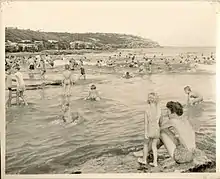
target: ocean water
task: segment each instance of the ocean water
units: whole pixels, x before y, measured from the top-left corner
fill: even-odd
[[[25,92],[30,106],[13,106],[6,111],[6,174],[13,174],[17,173],[24,174],[56,174],[71,173],[78,170],[84,173],[132,173],[142,172],[137,169],[137,160],[133,157],[128,157],[135,151],[142,148],[144,131],[143,124],[143,119],[147,96],[149,92],[156,91],[159,95],[163,109],[168,101],[172,100],[185,103],[186,99],[183,88],[186,84],[192,86],[193,90],[197,91],[203,95],[204,101],[203,105],[192,111],[193,118],[192,122],[195,128],[197,136],[197,147],[205,152],[209,159],[216,161],[216,150],[216,112],[215,74],[207,72],[199,73],[166,73],[140,76],[130,79],[126,79],[120,78],[123,69],[119,69],[113,70],[109,68],[98,69],[94,67],[87,67],[88,79],[78,81],[71,91],[71,110],[79,112],[81,118],[79,124],[65,124],[60,120],[61,108],[61,87],[48,87],[43,90],[29,90]],[[190,49],[174,49],[162,49],[136,50],[135,53],[163,53],[168,56],[178,52],[208,53],[215,51],[212,49],[204,49],[198,48]],[[101,101],[97,102],[84,101],[83,99],[88,93],[91,83],[95,83],[102,99]],[[61,75],[51,70],[47,76],[51,79],[58,79]],[[166,151],[160,148],[159,155],[165,155]],[[74,72],[76,76],[80,73],[77,71]],[[32,82],[27,80],[26,83],[36,83]]]

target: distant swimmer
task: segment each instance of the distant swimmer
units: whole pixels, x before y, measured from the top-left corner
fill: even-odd
[[[89,92],[89,94],[85,99],[85,100],[98,101],[101,99],[99,95],[95,85],[93,83],[93,86],[92,84]]]
[[[133,55],[132,60],[133,62],[135,59],[135,55]]]
[[[100,61],[97,61],[96,65],[97,67],[101,67],[101,65]]]
[[[63,92],[64,96],[68,96],[66,97],[70,96],[70,93],[72,81],[72,74],[70,70],[70,67],[67,63],[65,66],[65,71],[63,73],[63,78],[62,82],[63,88]]]
[[[185,88],[184,86],[184,90],[187,95],[187,105],[195,105],[201,103],[203,101],[203,97],[199,94],[196,92],[194,92],[192,91],[190,86],[186,86]]]
[[[152,72],[152,58],[147,64],[147,70],[150,75]]]
[[[144,72],[144,64],[141,64],[138,71],[139,73]]]
[[[128,72],[127,72],[121,77],[128,79],[135,77],[133,76],[135,75],[132,75]]]
[[[15,78],[16,76],[17,88],[17,97],[16,102],[17,100],[17,105],[21,104],[20,103],[20,99],[21,100],[23,101],[25,105],[29,105],[28,104],[26,100],[24,95],[25,89],[25,84],[24,82],[22,73],[20,71],[20,67],[17,67],[16,69]]]
[[[85,65],[83,63],[83,61],[84,60],[80,59],[80,66],[81,66]]]

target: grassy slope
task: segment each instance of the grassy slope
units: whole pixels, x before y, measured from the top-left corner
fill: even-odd
[[[78,40],[81,41],[91,42],[97,45],[98,46],[102,46],[108,44],[112,46],[121,46],[123,47],[132,43],[134,43],[135,44],[129,46],[132,47],[152,47],[159,46],[159,44],[158,43],[151,40],[136,36],[123,34],[109,33],[68,33],[46,32],[42,32],[38,31],[26,30],[13,28],[6,28],[5,33],[5,39],[13,42],[17,42],[21,40],[41,40],[45,41],[50,40],[55,40],[63,42],[69,44],[69,42]]]

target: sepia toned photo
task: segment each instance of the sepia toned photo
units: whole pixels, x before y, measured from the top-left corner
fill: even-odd
[[[15,1],[7,3],[3,10],[5,29],[5,156],[5,174],[52,174],[131,173],[193,173],[197,172],[216,173],[216,167],[216,26],[216,11],[208,1],[163,1],[137,1],[102,2],[74,1]]]

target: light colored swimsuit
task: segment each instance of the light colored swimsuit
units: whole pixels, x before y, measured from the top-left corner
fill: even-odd
[[[147,133],[145,137],[146,138],[159,139],[160,135],[159,119],[159,115],[158,114],[160,109],[159,108],[155,106],[156,107],[152,106],[148,106],[147,115],[146,113],[147,117],[146,126],[147,128]]]

